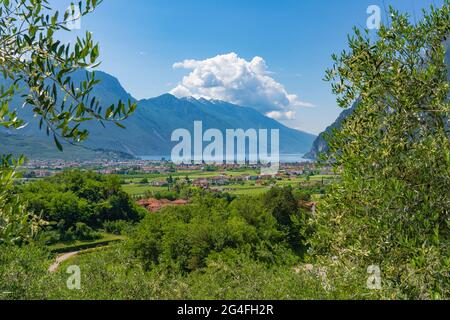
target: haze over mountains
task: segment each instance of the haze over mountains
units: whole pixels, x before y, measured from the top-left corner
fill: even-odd
[[[71,146],[66,144],[64,153],[59,153],[53,145],[52,139],[46,136],[44,131],[39,129],[30,108],[19,109],[19,116],[30,124],[19,131],[9,132],[0,129],[0,134],[2,153],[11,152],[16,154],[22,153],[31,158],[56,158],[61,159],[68,158],[73,159],[97,157],[102,151],[92,151],[97,150],[115,151],[136,156],[168,156],[176,143],[170,141],[171,135],[174,130],[182,128],[193,132],[194,121],[202,121],[204,130],[211,128],[219,129],[224,133],[226,129],[280,129],[280,153],[285,154],[304,154],[310,149],[316,136],[289,128],[274,120],[267,117],[250,107],[242,107],[221,101],[189,98],[177,98],[173,95],[167,94],[155,98],[137,101],[124,89],[116,78],[104,72],[96,72],[96,77],[102,81],[96,88],[93,93],[100,101],[102,105],[107,106],[120,100],[137,102],[138,107],[135,113],[123,123],[127,129],[122,129],[112,124],[106,124],[105,128],[93,121],[85,126],[91,132],[88,139],[84,144],[84,148]],[[73,74],[72,78],[77,84],[84,76],[84,71]],[[12,102],[17,106],[21,106],[21,101],[17,98]]]

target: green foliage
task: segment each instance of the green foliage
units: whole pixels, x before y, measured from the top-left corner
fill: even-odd
[[[83,254],[60,266],[56,274],[51,274],[46,271],[50,262],[48,252],[35,247],[20,248],[15,246],[10,250],[0,247],[0,299],[98,299],[102,300],[121,299],[131,300],[178,299],[299,299],[372,299],[378,296],[363,287],[364,279],[360,277],[349,277],[344,284],[335,274],[328,274],[325,278],[320,270],[305,271],[285,261],[284,264],[269,264],[256,261],[249,252],[233,249],[227,249],[220,253],[213,253],[207,258],[205,267],[187,274],[169,272],[165,266],[157,266],[148,271],[144,270],[125,246],[117,244],[107,249]],[[81,270],[81,290],[69,290],[66,285],[69,276],[66,272],[67,265],[78,265]],[[285,252],[277,255],[285,255],[288,262],[290,255]]]
[[[245,250],[227,249],[219,253],[212,253],[206,260],[205,267],[186,274],[170,272],[165,266],[159,265],[146,272],[127,248],[120,244],[108,249],[81,255],[61,266],[56,274],[50,275],[45,269],[49,266],[45,262],[48,255],[44,251],[33,248],[28,249],[14,248],[12,252],[0,251],[0,291],[12,292],[0,298],[21,299],[91,299],[108,300],[115,299],[138,300],[149,300],[162,299],[166,300],[193,299],[279,299],[283,300],[306,299],[377,299],[377,294],[364,288],[365,280],[364,275],[350,276],[343,280],[341,275],[328,273],[320,269],[308,271],[300,266],[294,267],[290,260],[295,259],[282,250],[276,255],[285,255],[285,262],[278,264],[269,264],[255,260],[252,253]],[[66,284],[68,276],[66,269],[68,265],[78,265],[81,270],[81,290],[68,290]]]
[[[48,0],[9,0],[0,2],[0,72],[6,85],[0,86],[0,126],[10,129],[20,129],[26,124],[17,115],[17,98],[20,97],[23,107],[32,109],[41,129],[45,129],[47,134],[52,136],[57,149],[62,150],[60,139],[75,143],[85,140],[89,131],[80,127],[82,123],[91,120],[112,122],[121,127],[120,121],[126,119],[137,107],[128,101],[127,105],[121,101],[102,110],[100,102],[90,94],[99,81],[95,79],[95,73],[86,72],[86,79],[77,84],[70,77],[77,71],[98,66],[99,46],[93,41],[91,33],[87,32],[85,38],[77,38],[74,45],[62,43],[54,34],[63,31],[69,31],[67,24],[71,18],[75,16],[75,4],[62,15],[57,11],[52,10]],[[32,236],[36,229],[31,216],[25,212],[25,205],[17,195],[10,192],[15,178],[16,166],[22,163],[22,159],[13,164],[10,157],[2,158],[0,170],[0,242],[18,243]],[[78,211],[85,213],[86,202],[77,202],[73,194],[60,192],[50,205],[55,208],[62,204],[66,216],[61,218],[69,220],[68,224],[73,225],[77,220]],[[85,0],[79,2],[80,18],[93,11],[102,2],[97,0]],[[116,203],[124,200],[122,195],[122,199],[116,199]]]
[[[357,98],[357,108],[344,122],[341,130],[330,137],[331,159],[341,176],[342,182],[334,186],[321,204],[315,223],[317,232],[312,240],[312,253],[330,261],[329,257],[336,256],[339,262],[339,268],[361,272],[371,265],[379,265],[382,271],[384,287],[394,288],[394,297],[428,299],[448,297],[450,288],[448,280],[449,260],[448,254],[449,240],[450,184],[449,94],[448,70],[445,61],[445,50],[442,43],[450,34],[450,4],[447,0],[441,9],[434,9],[415,25],[410,23],[408,17],[391,9],[391,22],[389,27],[383,26],[379,31],[377,40],[373,43],[368,35],[355,29],[355,35],[349,38],[350,51],[334,57],[335,65],[327,74],[327,80],[333,81],[333,92],[338,95],[338,104],[343,107],[350,107]]]
[[[57,235],[48,233],[51,237],[46,241],[53,242],[63,240],[89,240],[94,239],[98,236],[92,229],[101,229],[105,222],[112,222],[121,220],[131,222],[138,222],[145,213],[143,209],[138,207],[122,189],[118,178],[111,176],[102,176],[91,172],[69,171],[56,176],[17,187],[17,192],[28,201],[27,209],[36,214],[42,214],[42,218],[50,223],[52,227],[47,229],[57,231]],[[55,236],[59,235],[59,239]]]
[[[326,189],[328,188],[321,186],[310,186],[312,187],[304,188],[306,187],[301,187],[298,189],[293,190],[293,193],[296,199],[300,201],[305,201],[307,202],[312,201],[312,196],[316,194],[318,194],[322,195],[326,194]]]
[[[117,221],[107,221],[103,223],[103,226],[106,232],[112,234],[118,235],[122,235],[128,232],[133,228],[131,227],[129,222],[123,220],[119,220]]]
[[[263,196],[263,205],[266,210],[275,217],[280,225],[284,226],[288,226],[291,221],[291,215],[296,212],[298,207],[297,202],[292,193],[292,187],[282,188],[274,187]]]
[[[27,210],[44,216],[52,225],[48,234],[54,237],[95,238],[97,228],[104,228],[111,232],[122,233],[128,223],[138,221],[144,214],[121,189],[119,179],[86,172],[70,172],[23,186],[14,187],[17,163],[5,158],[0,169],[0,292],[9,292],[0,298],[13,299],[401,299],[447,299],[449,295],[449,259],[450,161],[448,81],[442,43],[450,34],[450,4],[447,0],[440,10],[434,9],[415,25],[410,24],[408,18],[392,10],[390,26],[381,28],[375,42],[358,29],[349,40],[350,51],[334,57],[335,65],[327,74],[341,107],[349,107],[357,100],[355,110],[330,139],[331,160],[341,179],[327,191],[315,214],[303,212],[296,201],[310,201],[313,193],[324,193],[325,189],[296,190],[275,187],[263,196],[234,198],[226,194],[214,194],[194,188],[177,188],[160,197],[189,197],[192,204],[181,207],[168,207],[155,214],[148,214],[130,234],[129,242],[77,257],[73,262],[82,268],[82,290],[68,290],[66,286],[67,275],[63,265],[57,274],[51,275],[46,271],[50,262],[48,252],[31,245],[21,247],[5,245],[23,243],[34,234]],[[382,290],[369,290],[366,284],[370,264],[381,267]],[[81,139],[85,135],[77,129],[67,136],[66,113],[55,123],[50,121],[56,114],[49,112],[50,124],[57,125],[64,138]],[[0,115],[3,125],[12,128],[22,125],[4,103]],[[38,64],[31,69],[39,74],[43,58],[37,52],[31,60]],[[28,0],[38,6],[31,16],[37,18],[44,0]],[[95,50],[88,36],[83,46]],[[170,176],[167,182],[171,188],[178,178]],[[21,205],[20,195],[29,202],[27,206]],[[40,106],[47,107],[44,93]],[[14,1],[3,1],[1,5],[8,6]],[[305,259],[314,264],[304,266]],[[21,79],[34,80],[35,75]],[[86,1],[94,7],[98,3]],[[35,31],[40,39],[42,31]],[[76,56],[87,54],[74,52]]]
[[[29,245],[23,248],[16,246],[10,246],[0,245],[0,300],[8,299],[15,300],[23,300],[39,298],[46,299],[47,295],[50,291],[51,285],[48,281],[50,280],[50,276],[47,270],[49,263],[49,253],[33,245]]]
[[[18,176],[17,167],[23,164],[23,159],[15,160],[8,156],[0,158],[0,244],[19,244],[32,239],[35,235],[39,226],[42,222],[28,213],[22,201],[23,198],[13,192],[15,178],[16,180]]]
[[[145,198],[154,198],[159,200],[164,199],[166,199],[172,201],[178,199],[178,195],[176,191],[164,191],[148,192],[148,190],[145,194]]]
[[[298,250],[303,250],[306,240],[303,235],[308,217],[307,214],[299,209],[298,202],[294,195],[293,191],[291,187],[279,188],[280,187],[275,187],[263,195],[262,200],[263,207],[276,219],[280,227],[287,235],[287,240],[290,244],[290,245]]]
[[[73,232],[73,233],[76,238],[76,239],[83,240],[92,240],[101,239],[101,234],[97,233],[91,228],[84,223],[80,222],[77,222],[73,231],[70,228],[68,232]]]
[[[207,258],[214,253],[221,252],[227,249],[246,250],[251,253],[253,258],[259,261],[267,263],[279,263],[284,259],[275,253],[284,248],[291,248],[283,239],[287,235],[286,226],[289,230],[290,221],[285,221],[286,225],[279,224],[272,214],[263,208],[263,200],[252,198],[242,198],[229,202],[225,199],[215,198],[209,195],[196,198],[191,205],[183,207],[168,207],[160,212],[147,216],[138,227],[130,242],[131,248],[147,270],[159,265],[163,265],[170,269],[185,272],[190,272],[205,267]],[[299,207],[289,208],[294,211],[289,214],[295,214]],[[290,216],[286,210],[286,215]]]
[[[0,72],[5,79],[9,80],[10,87],[0,89],[0,125],[17,129],[24,125],[22,120],[18,119],[16,111],[10,107],[11,100],[18,94],[23,96],[26,107],[32,108],[41,128],[45,128],[48,135],[52,134],[57,148],[62,149],[59,138],[79,142],[87,138],[88,132],[80,128],[80,124],[88,120],[111,121],[120,126],[119,121],[128,117],[135,110],[135,105],[128,102],[128,108],[122,101],[103,109],[98,100],[89,94],[98,82],[95,78],[95,73],[86,73],[86,79],[79,83],[74,83],[70,75],[77,70],[98,67],[99,45],[94,43],[91,32],[87,32],[84,38],[77,38],[74,45],[61,43],[54,34],[65,30],[70,31],[66,25],[75,14],[75,7],[62,14],[51,9],[47,0],[13,0],[0,2],[0,41],[2,48],[0,55]],[[81,17],[95,10],[101,1],[85,0],[78,3]]]

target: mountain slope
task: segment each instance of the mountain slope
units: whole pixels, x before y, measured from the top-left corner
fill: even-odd
[[[103,133],[101,128],[90,128],[92,135],[87,145],[94,147],[102,146],[103,148],[123,151],[135,155],[169,155],[175,143],[170,141],[173,130],[183,128],[193,133],[194,121],[202,121],[204,131],[211,128],[220,129],[224,134],[226,129],[280,129],[280,152],[285,153],[304,153],[308,151],[316,136],[288,128],[274,120],[268,118],[251,108],[246,108],[219,101],[196,100],[192,98],[179,99],[171,95],[167,94],[156,98],[139,101],[137,110],[131,118],[125,121],[126,131],[114,126],[108,125],[105,131],[107,135]]]
[[[342,112],[334,123],[328,127],[327,127],[325,131],[319,135],[313,143],[311,150],[304,156],[307,159],[314,159],[312,160],[318,159],[319,155],[323,153],[327,153],[330,149],[326,140],[326,136],[332,133],[334,129],[340,129],[344,120],[350,115],[351,115],[358,105],[356,103],[349,109],[347,109]]]
[[[309,150],[316,136],[288,128],[276,121],[266,117],[252,108],[238,106],[221,101],[210,101],[203,99],[185,98],[179,99],[169,94],[166,94],[156,98],[138,101],[125,91],[117,79],[104,72],[96,72],[96,77],[101,80],[93,92],[103,106],[107,106],[120,100],[137,102],[138,107],[135,113],[123,123],[127,129],[122,129],[107,122],[103,128],[98,122],[90,122],[84,125],[89,130],[90,135],[84,146],[91,149],[102,149],[123,152],[136,156],[146,155],[151,156],[169,155],[175,143],[171,142],[171,135],[174,130],[181,128],[193,131],[194,121],[202,121],[204,130],[215,128],[223,132],[227,129],[280,129],[280,152],[286,154],[303,154]],[[19,116],[29,122],[28,126],[18,132],[23,144],[28,140],[33,144],[38,145],[49,140],[45,133],[39,129],[30,108],[19,109]],[[12,139],[4,139],[0,138],[5,151],[15,147]],[[72,77],[77,83],[84,76],[84,72],[77,72]],[[34,148],[30,146],[26,148],[34,155],[39,154],[39,147]],[[22,104],[16,98],[13,103],[18,107]]]
[[[0,154],[11,154],[15,157],[23,155],[30,159],[60,160],[81,161],[96,159],[128,159],[133,158],[128,154],[105,150],[95,150],[81,146],[73,146],[63,142],[64,152],[58,151],[52,139],[47,139],[42,137],[38,137],[12,133],[5,130],[0,130]]]

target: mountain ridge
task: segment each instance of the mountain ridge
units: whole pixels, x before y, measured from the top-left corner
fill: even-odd
[[[138,156],[170,155],[172,148],[177,143],[169,141],[174,130],[181,128],[193,131],[194,121],[202,121],[204,130],[212,128],[218,129],[223,132],[227,129],[280,129],[280,152],[287,154],[305,154],[309,149],[316,136],[287,127],[273,119],[267,117],[250,107],[240,106],[218,100],[197,99],[192,97],[178,98],[168,93],[153,98],[138,100],[125,90],[118,79],[105,72],[96,71],[96,78],[102,80],[91,93],[97,97],[101,105],[110,105],[120,100],[136,102],[138,106],[134,114],[123,122],[126,129],[122,129],[111,123],[106,123],[104,128],[94,121],[83,124],[83,128],[89,129],[90,136],[83,146],[91,150],[106,150]],[[29,125],[21,130],[13,133],[23,137],[34,137],[29,141],[52,144],[43,130],[39,129],[30,108],[19,108],[18,113]],[[72,79],[77,83],[84,78],[84,70],[72,74]],[[14,106],[20,106],[20,100],[16,98],[12,101]],[[5,149],[10,151],[11,147]]]

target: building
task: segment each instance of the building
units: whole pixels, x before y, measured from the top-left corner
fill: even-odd
[[[193,186],[198,187],[206,188],[209,187],[209,182],[208,180],[203,178],[199,178],[199,179],[194,180],[192,184]]]
[[[164,208],[164,207],[171,206],[183,206],[188,204],[188,200],[181,200],[183,199],[172,201],[165,199],[157,200],[159,199],[145,199],[137,202],[138,205],[145,208],[150,212],[157,212]]]
[[[216,186],[220,185],[224,185],[229,184],[229,180],[228,177],[224,176],[216,176],[218,177],[213,177],[208,180],[208,182],[212,185],[216,185]]]
[[[168,185],[167,181],[151,181],[149,184],[154,187],[164,187]]]

